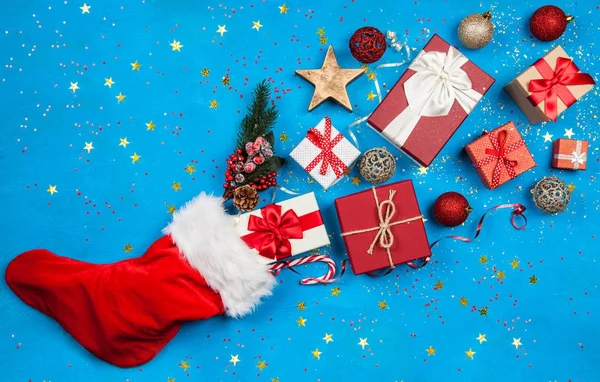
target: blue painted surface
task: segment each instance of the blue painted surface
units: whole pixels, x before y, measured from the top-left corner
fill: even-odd
[[[221,192],[225,158],[231,151],[238,125],[249,102],[251,88],[264,77],[273,81],[280,116],[275,135],[286,134],[289,140],[276,142],[279,154],[287,155],[308,129],[328,114],[340,129],[374,109],[376,102],[366,100],[374,85],[363,76],[347,88],[356,111],[352,114],[331,103],[306,112],[313,88],[294,74],[295,69],[320,67],[327,47],[316,32],[322,26],[343,67],[360,67],[346,49],[353,30],[365,24],[396,31],[418,50],[434,32],[457,45],[456,27],[463,16],[493,8],[496,33],[491,45],[465,54],[498,81],[425,174],[398,152],[398,170],[393,180],[412,178],[426,221],[430,241],[449,234],[471,235],[478,217],[486,208],[509,201],[527,204],[529,225],[525,232],[514,231],[508,223],[508,211],[494,213],[475,244],[447,242],[434,249],[435,262],[417,271],[402,267],[384,279],[346,274],[338,283],[325,287],[300,287],[299,276],[285,271],[275,292],[252,316],[239,320],[220,318],[185,325],[179,335],[150,364],[126,371],[97,360],[77,344],[55,322],[26,306],[0,281],[0,381],[168,381],[168,377],[181,381],[325,381],[348,380],[413,381],[466,380],[594,381],[600,377],[598,262],[598,89],[591,92],[555,123],[530,126],[501,87],[552,47],[562,43],[580,67],[598,79],[598,34],[600,10],[596,1],[556,1],[566,12],[577,16],[563,37],[553,43],[539,43],[528,36],[527,19],[544,1],[467,2],[463,1],[289,1],[287,14],[280,13],[277,2],[107,1],[89,1],[90,13],[82,14],[80,2],[38,1],[5,3],[0,20],[0,117],[0,197],[2,208],[0,263],[2,270],[17,253],[40,246],[62,255],[93,262],[110,262],[142,254],[169,221],[168,206],[179,206],[202,190]],[[461,149],[484,129],[493,129],[511,119],[517,123],[539,166],[493,192],[485,189]],[[325,192],[291,161],[278,180],[300,192],[315,191],[334,241],[325,251],[339,261],[345,256],[333,205],[334,198],[368,188],[365,182],[353,186],[351,176]],[[556,216],[543,215],[533,206],[528,190],[538,180],[552,173],[577,186],[567,213]],[[550,169],[551,144],[541,136],[548,133],[559,139],[571,128],[575,138],[591,140],[588,171],[567,172]],[[429,208],[438,195],[450,189],[464,193],[476,211],[464,226],[451,230],[436,225]],[[388,145],[364,125],[358,133],[363,148]],[[379,79],[390,87],[404,70],[380,70]],[[399,56],[389,49],[380,63],[397,61]],[[169,46],[174,39],[184,45],[179,53]],[[193,176],[183,171],[188,164],[196,167]],[[300,270],[304,274],[321,272],[313,267]],[[333,334],[333,342],[325,344],[324,333]],[[225,24],[227,31],[222,37],[215,30]],[[231,86],[220,83],[224,75],[230,76]],[[116,102],[119,91],[127,96],[123,103]],[[85,142],[94,142],[90,153],[83,149]],[[231,355],[240,355],[236,366],[229,362]],[[109,76],[115,81],[111,88],[103,85]],[[71,81],[79,84],[75,93],[68,89]],[[56,185],[58,193],[47,193],[48,185]],[[133,245],[132,253],[123,253],[126,243]],[[210,100],[218,100],[217,110],[209,108]],[[118,145],[125,136],[130,143],[126,148]],[[174,181],[182,184],[179,193],[172,189]],[[263,26],[257,31],[251,27],[258,19]],[[310,353],[316,349],[323,353],[318,360]],[[142,65],[139,71],[131,71],[136,60]],[[307,319],[306,326],[298,327],[299,317]],[[363,349],[358,344],[361,337],[369,343]],[[146,129],[150,121],[157,125],[153,132]],[[208,77],[200,75],[203,68],[211,70]],[[475,353],[472,360],[465,355],[470,348]],[[268,365],[261,371],[257,367],[261,360]],[[190,363],[186,372],[180,365],[182,361]],[[134,152],[142,157],[132,165]],[[518,337],[523,346],[510,345]],[[485,333],[486,343],[475,339]],[[488,307],[487,317],[478,310]]]

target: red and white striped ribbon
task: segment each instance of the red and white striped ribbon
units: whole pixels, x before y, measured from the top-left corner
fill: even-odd
[[[333,278],[336,272],[336,266],[335,261],[328,256],[322,255],[311,255],[299,258],[275,263],[273,263],[270,268],[270,272],[275,276],[279,275],[282,269],[291,269],[295,266],[311,263],[321,262],[327,264],[328,268],[327,272],[323,275],[318,277],[311,277],[303,278],[299,283],[303,285],[326,284],[334,282],[338,280],[338,278]]]

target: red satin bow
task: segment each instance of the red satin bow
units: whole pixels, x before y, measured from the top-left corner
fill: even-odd
[[[248,224],[248,231],[255,231],[251,236],[249,244],[254,248],[259,251],[260,255],[275,260],[286,258],[291,256],[291,245],[289,239],[299,239],[303,238],[303,231],[301,221],[295,212],[291,209],[281,214],[282,209],[280,205],[272,204],[261,209],[262,218],[254,215],[250,216]]]
[[[322,150],[309,164],[306,168],[307,173],[311,171],[321,162],[321,165],[319,173],[321,175],[325,175],[330,165],[337,178],[341,178],[347,167],[341,159],[331,150],[343,139],[343,135],[339,132],[333,139],[331,138],[332,130],[331,121],[329,117],[325,117],[325,125],[324,134],[314,128],[310,129],[306,137],[316,146]]]
[[[562,57],[558,57],[556,63],[556,70],[553,70],[544,58],[539,60],[533,65],[544,78],[529,81],[529,92],[533,93],[528,98],[535,107],[545,100],[545,114],[551,120],[556,121],[558,116],[558,97],[568,107],[575,103],[576,99],[567,86],[576,85],[592,85],[596,83],[589,74],[580,72],[576,65],[570,59]]]
[[[499,186],[502,165],[505,167],[511,179],[516,177],[515,167],[518,165],[517,161],[508,159],[506,155],[516,149],[524,145],[524,141],[521,139],[507,146],[506,143],[508,135],[508,131],[502,129],[497,136],[492,132],[487,134],[494,149],[487,148],[485,152],[488,156],[479,161],[476,165],[477,167],[481,167],[496,160],[496,165],[493,172],[492,179],[492,188]]]

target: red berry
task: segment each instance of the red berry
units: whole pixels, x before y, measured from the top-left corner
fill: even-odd
[[[227,189],[229,186],[229,184],[225,183],[223,184],[223,188]]]
[[[242,149],[237,149],[237,151],[236,151],[238,155],[243,153]]]
[[[237,157],[238,161],[244,161],[244,157],[241,155],[240,155]]]
[[[257,189],[257,185],[255,184],[251,184],[251,187],[255,189]]]

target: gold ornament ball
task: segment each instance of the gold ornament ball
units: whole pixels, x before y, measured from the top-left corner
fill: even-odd
[[[377,184],[386,182],[394,175],[396,168],[396,163],[394,157],[384,148],[374,148],[365,152],[362,156],[359,163],[359,171],[362,177],[371,184]]]
[[[458,35],[461,42],[464,46],[470,49],[477,49],[481,48],[489,43],[493,37],[494,31],[494,26],[490,20],[492,16],[489,11],[483,14],[472,14],[464,18],[460,23],[458,29]]]
[[[546,177],[536,183],[536,184],[531,191],[534,203],[543,212],[549,214],[556,214],[565,210],[570,202],[571,195],[571,191],[566,183],[558,177]]]

